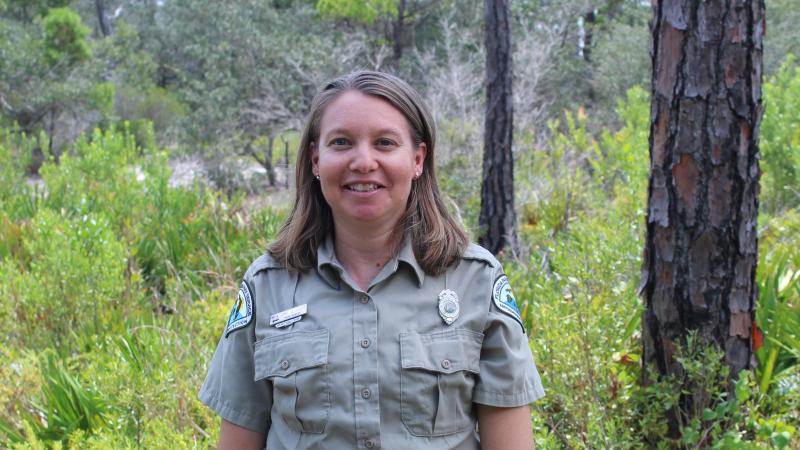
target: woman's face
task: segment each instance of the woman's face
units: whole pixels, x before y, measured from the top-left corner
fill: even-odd
[[[383,99],[352,90],[341,94],[327,106],[321,118],[319,142],[312,143],[312,172],[319,176],[323,195],[331,209],[336,226],[353,226],[357,229],[366,224],[386,230],[393,228],[404,214],[413,179],[417,173],[421,174],[427,150],[425,144],[414,145],[407,120],[399,110]]]

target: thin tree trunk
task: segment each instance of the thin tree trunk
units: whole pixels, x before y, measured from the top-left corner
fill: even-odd
[[[407,0],[399,0],[397,18],[393,21],[392,26],[393,62],[396,66],[402,57],[405,38],[405,19]]]
[[[272,163],[273,152],[274,144],[275,137],[271,135],[268,138],[268,143],[266,151],[263,165],[267,173],[268,178],[270,186],[273,187],[276,185],[276,179],[274,167]]]
[[[751,336],[757,292],[755,277],[757,260],[758,160],[758,132],[762,110],[761,87],[762,36],[764,29],[764,0],[662,0],[654,2],[651,28],[653,39],[653,59],[650,146],[651,170],[648,197],[647,237],[643,260],[641,293],[646,307],[642,323],[645,366],[655,368],[658,374],[683,376],[681,368],[674,357],[677,346],[683,344],[689,330],[696,330],[700,339],[723,350],[732,375],[752,367]],[[671,436],[678,436],[681,419],[673,415],[670,425]],[[690,412],[691,397],[683,396],[680,408]],[[643,370],[643,382],[648,384],[647,371]]]
[[[486,60],[486,83],[487,99],[484,132],[484,145],[483,172],[481,194],[481,208],[479,220],[481,231],[479,242],[491,252],[497,255],[506,246],[512,253],[517,253],[516,217],[514,207],[512,138],[513,124],[513,116],[511,40],[508,16],[508,6],[506,0],[485,0]]]
[[[111,22],[106,12],[105,4],[105,0],[95,0],[95,5],[101,32],[104,37],[109,37],[112,33],[112,27]]]

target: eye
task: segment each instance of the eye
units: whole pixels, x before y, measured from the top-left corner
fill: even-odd
[[[349,144],[349,140],[343,137],[333,138],[329,143],[329,146],[335,146],[337,147],[346,146]]]
[[[390,147],[396,145],[396,143],[390,139],[386,138],[379,138],[376,142],[377,145],[381,147]]]

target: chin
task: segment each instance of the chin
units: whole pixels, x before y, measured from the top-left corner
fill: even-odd
[[[390,222],[396,223],[403,215],[395,215],[384,211],[364,210],[360,210],[358,211],[351,211],[342,215],[342,217],[355,222],[359,222],[365,224],[378,224]]]

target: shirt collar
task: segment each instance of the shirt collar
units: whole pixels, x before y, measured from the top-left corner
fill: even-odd
[[[317,251],[317,271],[321,277],[332,287],[336,289],[340,289],[340,282],[344,269],[340,262],[337,259],[335,255],[333,235],[329,235],[319,247]],[[411,268],[416,278],[419,287],[422,287],[425,276],[425,272],[418,263],[414,255],[413,246],[411,241],[407,236],[404,240],[396,257],[392,258],[385,266],[390,267],[393,274],[399,267],[399,262],[404,262]]]
[[[413,247],[410,237],[406,235],[397,257],[398,260],[404,262],[410,266],[416,276],[419,288],[421,288],[423,284],[425,276],[425,272],[418,263],[414,254]]]
[[[328,283],[334,289],[340,289],[340,277],[344,270],[340,263],[336,259],[334,249],[334,243],[333,238],[330,234],[317,249],[317,271],[320,277]]]

